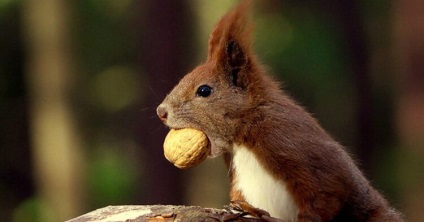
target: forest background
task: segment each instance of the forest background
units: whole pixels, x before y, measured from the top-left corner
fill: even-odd
[[[183,171],[174,167],[163,158],[162,143],[168,130],[155,115],[155,108],[181,77],[205,59],[209,34],[216,21],[238,1],[178,0],[169,1],[163,0],[0,0],[0,217],[8,221],[63,221],[107,205],[180,204],[219,208],[228,203],[228,189],[227,172],[221,158],[206,161],[196,168]],[[282,82],[285,90],[309,110],[332,135],[349,150],[375,186],[385,194],[393,205],[402,211],[410,222],[424,221],[424,66],[424,3],[419,0],[352,0],[348,1],[326,0],[256,0],[254,9],[255,35],[255,50],[275,78]]]

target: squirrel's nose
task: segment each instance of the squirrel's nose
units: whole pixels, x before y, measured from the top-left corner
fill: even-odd
[[[162,104],[158,106],[157,109],[157,114],[160,119],[164,122],[166,122],[168,116],[168,112],[166,106]]]

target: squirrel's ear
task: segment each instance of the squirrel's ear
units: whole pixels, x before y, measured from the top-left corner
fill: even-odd
[[[210,36],[208,56],[207,61],[216,63],[232,70],[235,69],[240,69],[247,65],[250,59],[251,37],[251,25],[249,20],[250,12],[250,0],[244,0],[238,5],[221,18],[214,28],[214,29]]]

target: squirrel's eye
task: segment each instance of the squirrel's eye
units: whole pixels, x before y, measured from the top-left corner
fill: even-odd
[[[204,97],[208,97],[212,92],[212,88],[210,86],[206,85],[202,85],[197,89],[196,96]]]

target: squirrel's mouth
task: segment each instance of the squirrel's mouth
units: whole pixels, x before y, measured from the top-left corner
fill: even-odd
[[[210,138],[206,133],[207,138],[209,142],[210,151],[208,157],[212,158],[217,157],[212,154],[216,153],[214,151],[216,150],[216,146],[214,141],[210,139]]]
[[[214,158],[219,156],[223,153],[223,149],[218,145],[217,141],[206,134],[207,137],[209,141],[210,147],[210,152],[208,156],[210,158]]]

